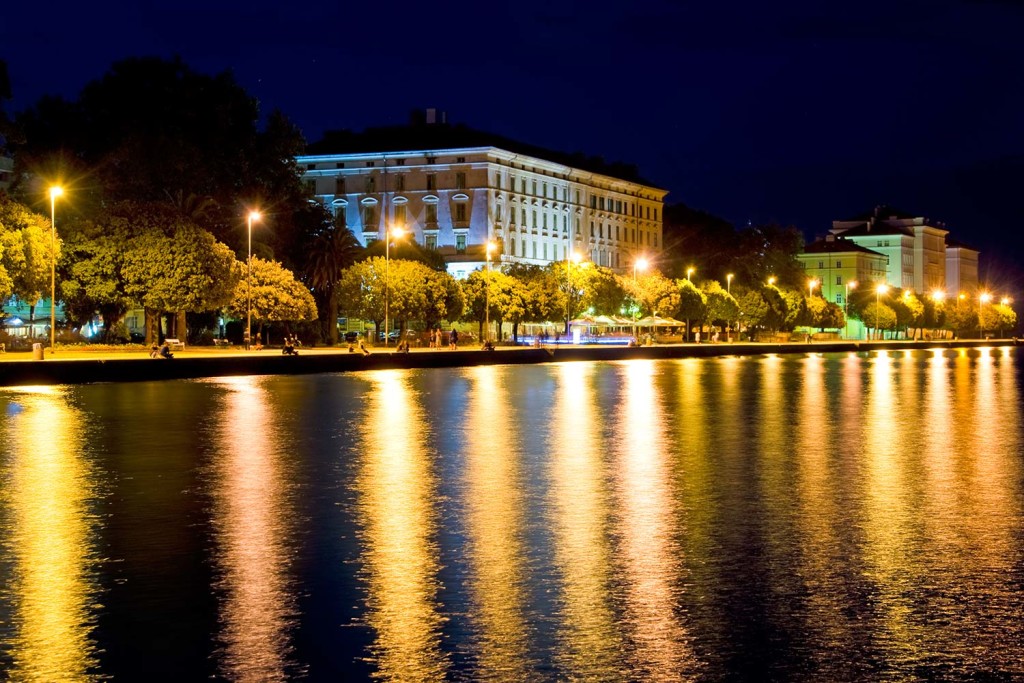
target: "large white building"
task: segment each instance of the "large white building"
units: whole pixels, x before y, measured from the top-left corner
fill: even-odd
[[[881,205],[871,213],[849,220],[833,221],[832,233],[889,258],[885,282],[895,288],[910,289],[924,296],[936,290],[947,291],[954,295],[960,292],[975,292],[978,288],[978,251],[948,239],[948,233],[943,224],[926,218],[900,212]]]
[[[485,263],[487,241],[495,242],[494,261],[542,265],[566,259],[573,253],[602,266],[626,272],[637,258],[653,256],[662,249],[663,200],[667,192],[642,182],[631,168],[549,152],[446,123],[422,123],[355,134],[330,134],[297,160],[312,194],[334,213],[338,223],[347,226],[364,245],[384,238],[388,229],[402,228],[410,239],[443,255],[453,276],[462,277]]]

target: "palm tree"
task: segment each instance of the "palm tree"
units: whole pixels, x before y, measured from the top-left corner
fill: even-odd
[[[338,332],[337,328],[338,306],[336,291],[342,270],[354,263],[362,248],[357,239],[349,229],[331,223],[325,225],[311,240],[306,251],[306,259],[303,269],[303,278],[311,290],[316,301],[323,336],[332,346],[338,342]]]

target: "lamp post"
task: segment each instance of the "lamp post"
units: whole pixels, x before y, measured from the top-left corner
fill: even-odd
[[[767,281],[768,286],[774,286],[774,285],[776,281],[777,280],[775,276],[770,276]]]
[[[492,241],[486,242],[486,260],[487,268],[485,298],[485,342],[490,340],[489,317],[489,297],[491,285],[490,277],[491,265],[491,256],[496,244]]]
[[[689,281],[691,280],[691,276],[695,269],[694,267],[688,267],[686,273],[688,282]]]
[[[389,259],[390,243],[392,238],[399,238],[403,236],[405,232],[402,228],[393,228],[386,231],[386,251],[385,274],[385,301],[384,344],[386,348],[389,342],[389,294],[390,290],[389,271]]]
[[[876,293],[876,322],[875,331],[876,341],[880,338],[879,330],[880,312],[880,296],[888,292],[889,288],[887,284],[878,284],[875,289]]]
[[[856,288],[858,283],[855,280],[845,282],[844,309],[844,323],[847,337],[849,336],[848,329],[848,308],[849,294],[850,290]]]
[[[247,323],[245,335],[245,342],[246,350],[250,350],[251,340],[251,261],[252,257],[251,248],[252,227],[253,221],[259,221],[262,215],[257,211],[251,211],[248,215],[248,244],[247,267]]]
[[[55,264],[56,254],[55,203],[57,198],[63,194],[63,189],[59,186],[52,186],[49,191],[51,202],[51,241],[50,245],[51,259],[51,345],[50,349],[51,355],[55,352],[55,309],[56,305],[55,298]]]
[[[992,299],[992,294],[985,292],[980,295],[979,299],[980,303],[979,308],[979,329],[980,339],[984,340],[984,327],[983,318],[984,304],[988,302]]]
[[[727,273],[727,293],[731,298],[731,282],[734,276],[734,273]],[[727,321],[727,342],[731,342],[731,321]]]
[[[567,313],[566,326],[566,333],[567,341],[570,333],[571,311],[571,303],[573,288],[571,280],[571,268],[573,261],[580,263],[581,257],[576,251],[571,251],[567,256],[567,300],[566,309]]]

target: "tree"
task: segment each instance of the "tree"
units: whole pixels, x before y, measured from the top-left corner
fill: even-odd
[[[880,330],[895,330],[897,325],[897,316],[895,311],[885,303],[872,301],[865,308],[863,314],[863,322],[876,330],[876,338]]]
[[[251,304],[251,316],[258,324],[257,338],[261,336],[264,322],[297,322],[314,320],[317,316],[317,309],[312,295],[295,277],[293,273],[277,262],[254,257],[252,261],[251,294],[249,287],[249,279],[245,273],[245,264],[236,261],[235,270],[240,273],[228,308],[231,315],[240,319],[246,319]]]
[[[739,305],[735,298],[715,280],[711,280],[704,283],[701,288],[706,298],[706,321],[711,324],[719,324],[729,327],[737,320],[739,313]]]
[[[805,273],[796,256],[801,252],[804,244],[803,237],[799,230],[793,226],[783,227],[776,224],[750,226],[740,231],[738,243],[738,253],[742,256],[736,265],[740,281],[749,283],[766,282],[769,277],[775,277],[780,285],[798,286],[802,284],[805,278]]]
[[[675,281],[679,292],[679,305],[675,316],[686,320],[687,325],[686,334],[686,340],[690,340],[690,320],[703,321],[706,315],[707,299],[703,292],[694,285],[690,280],[682,279]]]
[[[674,282],[657,271],[641,274],[635,279],[625,277],[620,279],[621,285],[634,305],[630,308],[635,308],[635,318],[643,317],[660,313],[668,314],[677,310],[679,306],[679,289]]]
[[[229,248],[218,241],[208,232],[186,223],[179,223],[170,236],[152,228],[132,238],[126,245],[122,270],[127,295],[148,309],[148,313],[171,313],[217,309],[228,304],[232,299],[238,281],[242,274],[240,265]],[[147,343],[151,341],[152,331],[147,323]]]
[[[331,346],[338,343],[338,310],[337,291],[342,271],[353,263],[363,250],[355,237],[347,227],[337,225],[329,218],[320,223],[315,232],[308,241],[308,254],[303,267],[303,275],[313,294],[319,313],[321,335]]]
[[[769,313],[769,308],[760,290],[741,287],[737,289],[737,302],[739,309],[740,330],[746,327],[749,337],[753,339],[752,330],[763,328]]]
[[[923,303],[909,290],[905,290],[902,296],[893,298],[890,306],[896,314],[897,318],[896,326],[907,331],[910,327],[920,327],[923,322],[925,309]]]
[[[55,258],[60,258],[61,244],[59,237],[51,246],[52,232],[49,219],[32,212],[25,206],[0,194],[0,280],[0,291],[5,290],[30,306],[30,317],[34,318],[34,309],[41,299],[49,297],[51,282],[51,270]],[[4,286],[4,273],[10,283]]]

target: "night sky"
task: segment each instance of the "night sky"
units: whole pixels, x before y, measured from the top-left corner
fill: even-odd
[[[11,2],[0,11],[0,57],[8,62],[14,98],[6,107],[16,113],[47,93],[73,97],[115,61],[128,56],[180,56],[193,68],[210,74],[230,69],[266,112],[281,108],[313,142],[326,130],[405,123],[411,110],[434,107],[447,112],[448,120],[552,149],[583,152],[636,164],[644,177],[671,192],[666,201],[685,203],[740,224],[774,221],[799,226],[810,240],[824,233],[833,219],[851,217],[882,203],[945,222],[954,237],[982,249],[983,268],[995,287],[1019,293],[1024,189],[1024,0],[938,0],[871,2],[462,2],[198,2],[61,2]]]

